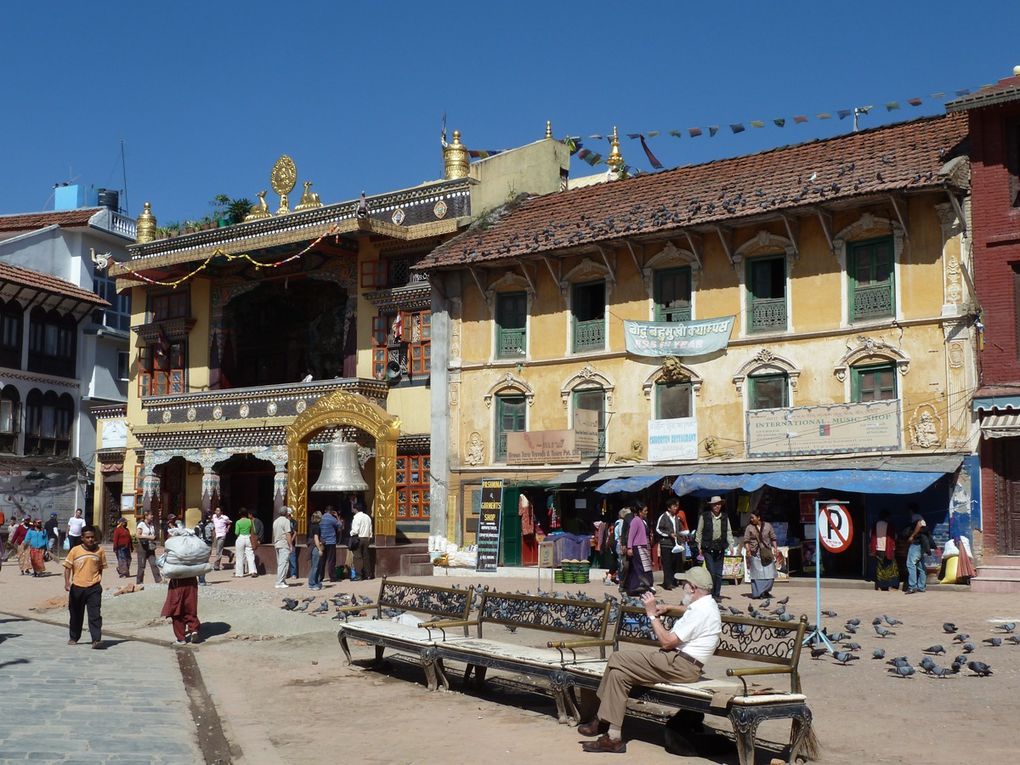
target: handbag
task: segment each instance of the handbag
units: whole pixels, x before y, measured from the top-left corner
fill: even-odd
[[[252,530],[249,535],[251,548],[254,551],[258,549],[259,543],[259,539],[257,534]]]
[[[758,552],[761,563],[766,566],[771,564],[774,560],[774,555],[773,548],[765,543],[761,535],[761,529],[755,529],[759,538],[759,550]]]
[[[349,539],[348,547],[351,551],[356,550],[360,547],[360,538],[356,535],[352,534]]]
[[[65,552],[70,550],[70,545],[69,538],[65,536],[62,546],[63,551],[65,551]]]

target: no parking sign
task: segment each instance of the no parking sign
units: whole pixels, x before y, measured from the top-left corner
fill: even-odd
[[[820,501],[816,503],[819,542],[828,552],[837,553],[845,551],[850,545],[853,538],[853,527],[849,509],[846,502],[834,501]]]

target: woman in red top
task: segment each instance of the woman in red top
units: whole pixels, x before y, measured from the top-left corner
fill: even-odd
[[[121,578],[130,576],[129,572],[131,553],[133,547],[131,535],[127,528],[127,520],[124,518],[120,518],[114,530],[113,537],[113,546],[117,561],[117,568],[118,574]]]
[[[899,572],[895,557],[895,546],[894,531],[889,520],[891,515],[889,510],[884,509],[872,530],[870,545],[870,553],[875,561],[875,589],[887,591],[891,588],[896,591],[899,586]]]

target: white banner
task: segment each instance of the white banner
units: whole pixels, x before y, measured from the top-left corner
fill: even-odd
[[[672,419],[652,420],[648,421],[648,461],[685,460],[697,460],[698,452],[697,423],[696,418],[676,418]]]

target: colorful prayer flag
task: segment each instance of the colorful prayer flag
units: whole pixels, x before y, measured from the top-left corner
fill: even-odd
[[[837,110],[838,119],[844,119],[852,114],[852,110],[844,109]]]
[[[781,128],[785,126],[786,121],[785,118],[775,118],[777,119],[773,119],[773,122],[776,126]]]
[[[646,142],[645,137],[639,134],[639,139],[643,150],[653,168],[658,169],[663,169],[663,166],[650,150]]]
[[[793,119],[796,124],[804,123],[808,121],[808,117],[805,115],[794,115]]]
[[[816,118],[820,120],[829,119],[831,119],[832,114],[823,112],[816,115]]]
[[[765,124],[764,121],[758,120],[752,120],[749,124],[754,128],[764,128]]]
[[[886,111],[891,111],[900,109],[900,105],[898,101],[890,101],[885,104]]]
[[[914,97],[907,100],[908,104],[916,107],[922,105],[922,99],[918,97]]]
[[[703,134],[701,128],[689,128],[688,131],[690,137],[698,137]]]
[[[714,125],[716,126],[709,126],[709,129],[708,127],[710,137],[714,137],[716,135],[720,128],[718,125]]]
[[[744,131],[745,127],[740,123],[733,123],[729,126],[733,134],[736,134]]]
[[[669,135],[678,139],[682,137],[682,132],[674,129],[669,131]]]

